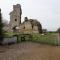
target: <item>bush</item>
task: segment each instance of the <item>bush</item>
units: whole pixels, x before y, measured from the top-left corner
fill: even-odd
[[[29,34],[20,34],[19,33],[17,42],[19,43],[20,42],[27,41],[31,41],[32,40],[32,36]]]

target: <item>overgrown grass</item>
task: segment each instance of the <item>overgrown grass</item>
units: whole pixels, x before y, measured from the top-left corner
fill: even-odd
[[[33,34],[30,36],[22,34],[19,34],[17,35],[17,33],[16,33],[8,32],[10,33],[5,33],[5,37],[13,37],[11,36],[16,35],[17,36],[17,41],[20,43],[22,40],[21,39],[23,38],[25,41],[31,40],[29,41],[36,42],[45,44],[56,45],[60,45],[60,39],[58,42],[58,38],[57,33],[48,33],[45,35],[37,34]],[[21,38],[21,37],[22,37],[22,38]]]
[[[60,45],[60,41],[58,41],[58,38],[56,33],[49,33],[45,35],[37,34],[32,34],[32,41],[35,42],[46,44],[56,45]]]
[[[5,37],[11,37],[17,33],[9,32],[4,33],[5,35]]]

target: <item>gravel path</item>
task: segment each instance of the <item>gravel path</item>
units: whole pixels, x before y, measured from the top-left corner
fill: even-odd
[[[60,60],[60,47],[58,46],[59,47],[55,46],[51,46],[39,44],[30,42],[23,42],[23,43],[11,45],[9,46],[0,46],[0,60]]]

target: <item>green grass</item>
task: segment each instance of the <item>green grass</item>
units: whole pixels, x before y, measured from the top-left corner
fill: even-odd
[[[31,40],[32,42],[36,42],[45,44],[56,45],[60,45],[60,39],[58,42],[58,38],[57,33],[47,33],[46,35],[36,34],[32,34],[32,35],[31,39],[28,35],[20,34],[17,35],[17,33],[16,33],[8,32],[10,33],[5,33],[5,37],[13,37],[11,36],[15,35],[17,36],[17,40],[20,44],[21,41],[21,37],[25,36],[24,39],[25,37],[25,41]]]
[[[10,32],[4,33],[5,35],[5,37],[11,37],[17,33]]]
[[[32,41],[35,42],[47,44],[56,45],[60,45],[60,40],[59,42],[56,34],[57,33],[49,33],[45,35],[37,34],[33,34],[32,37]]]

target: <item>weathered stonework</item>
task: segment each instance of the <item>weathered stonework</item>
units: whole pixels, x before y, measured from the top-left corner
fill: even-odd
[[[9,24],[11,29],[14,29],[12,28],[20,26],[21,22],[21,16],[22,12],[20,4],[16,4],[18,5],[13,5],[13,10],[14,11],[10,12],[10,23]]]
[[[21,23],[21,18],[22,10],[20,4],[16,4],[18,5],[13,5],[13,10],[14,11],[10,12],[10,20],[9,25],[8,29],[7,27],[8,31],[13,32],[15,32],[27,34],[28,32],[28,34],[37,33],[42,33],[42,27],[40,23],[35,19],[28,19],[26,16],[23,23]]]

